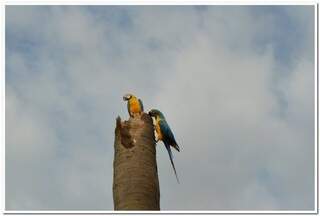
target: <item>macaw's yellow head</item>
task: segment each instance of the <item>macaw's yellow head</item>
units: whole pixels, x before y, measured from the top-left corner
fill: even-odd
[[[130,94],[125,94],[123,97],[124,102],[125,101],[129,101],[131,98],[136,97],[134,95]]]

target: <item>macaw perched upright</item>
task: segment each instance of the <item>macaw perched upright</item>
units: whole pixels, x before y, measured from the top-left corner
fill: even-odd
[[[135,96],[131,94],[127,94],[123,96],[123,100],[126,101],[128,101],[127,106],[129,115],[132,117],[133,117],[137,114],[141,114],[144,110],[142,101]]]
[[[155,118],[155,128],[157,135],[156,142],[160,141],[159,140],[163,141],[164,144],[168,152],[170,159],[172,165],[178,182],[179,184],[179,181],[175,167],[174,163],[173,162],[173,157],[170,146],[171,146],[177,150],[179,153],[180,151],[180,149],[178,145],[175,140],[174,136],[164,116],[159,110],[153,109],[152,110],[148,112],[150,116]]]

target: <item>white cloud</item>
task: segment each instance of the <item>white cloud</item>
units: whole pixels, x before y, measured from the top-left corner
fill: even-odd
[[[311,209],[313,205],[313,97],[313,62],[308,50],[296,54],[292,65],[280,65],[275,53],[279,51],[271,39],[278,30],[276,25],[277,21],[271,12],[265,16],[257,16],[247,7],[216,7],[200,10],[189,7],[128,7],[121,12],[119,7],[107,7],[105,12],[98,14],[85,7],[21,7],[9,6],[6,11],[7,35],[6,137],[7,172],[6,199],[7,209],[24,210],[42,209],[67,210],[108,210],[113,208],[111,187],[112,183],[113,137],[116,115],[127,116],[125,104],[121,100],[121,95],[129,91],[135,93],[143,99],[146,109],[158,108],[164,112],[182,149],[181,153],[174,153],[176,166],[182,184],[177,185],[163,144],[158,145],[158,168],[161,187],[161,206],[163,210],[202,209],[208,210],[257,209]],[[297,11],[298,17],[289,8],[286,12],[301,30],[312,17],[304,16],[304,9]],[[312,32],[309,25],[306,35],[300,43],[312,48],[307,39]],[[126,13],[120,23],[121,16],[107,16],[114,11]],[[281,96],[287,106],[278,100]],[[260,44],[266,37],[268,42]]]

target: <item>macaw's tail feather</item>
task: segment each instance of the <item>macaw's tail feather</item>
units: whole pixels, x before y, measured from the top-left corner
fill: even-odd
[[[180,185],[180,183],[176,170],[172,159],[171,158],[171,163],[173,167],[177,181],[179,183]]]
[[[173,158],[172,153],[170,147],[170,145],[166,144],[165,145],[165,146],[169,154],[169,156],[172,166],[174,170],[175,175],[178,183],[180,183],[179,180],[175,167],[174,163],[173,162]]]
[[[171,146],[174,147],[179,153],[180,151],[180,149],[177,143],[175,143]]]

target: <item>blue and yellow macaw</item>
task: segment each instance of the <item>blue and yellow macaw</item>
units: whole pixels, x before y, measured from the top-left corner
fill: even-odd
[[[164,144],[168,152],[170,159],[172,165],[178,182],[179,184],[179,181],[175,167],[174,163],[173,162],[173,157],[170,146],[171,146],[177,150],[179,153],[180,151],[180,149],[168,124],[164,116],[159,110],[153,109],[152,110],[148,112],[150,116],[155,118],[155,128],[157,135],[156,142],[160,141],[159,140],[163,141]]]
[[[123,96],[123,100],[126,101],[128,101],[127,106],[129,115],[132,117],[133,117],[137,114],[141,115],[144,110],[142,101],[135,96],[131,94],[127,94]]]

